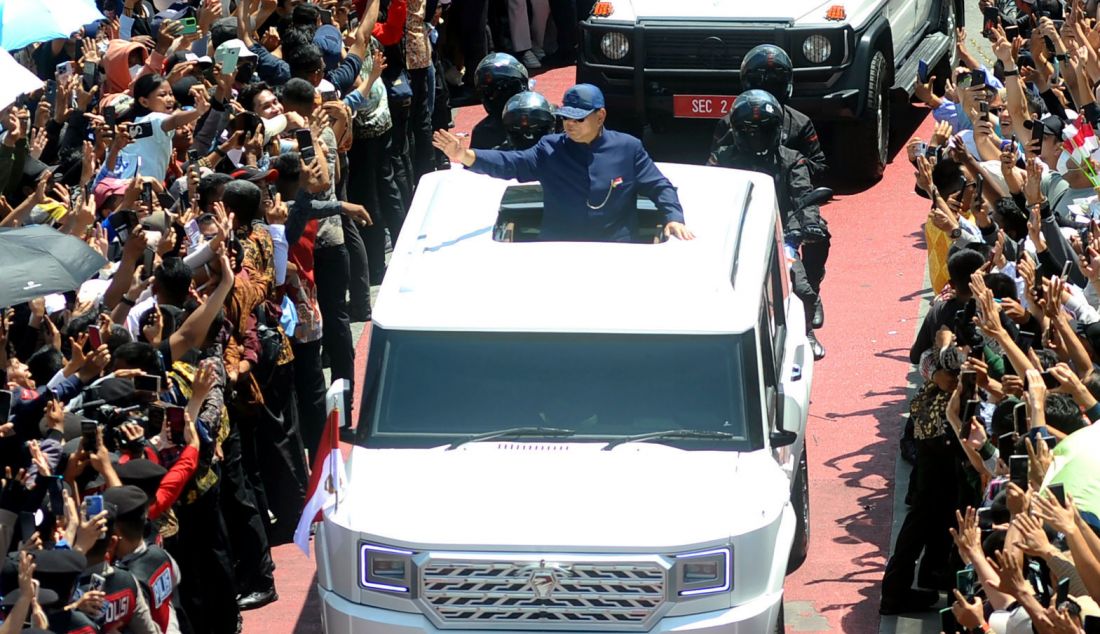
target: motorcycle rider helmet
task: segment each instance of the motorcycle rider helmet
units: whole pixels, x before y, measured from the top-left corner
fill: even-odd
[[[789,55],[780,47],[770,44],[763,44],[755,47],[748,52],[743,59],[740,70],[742,90],[763,90],[772,94],[781,103],[785,103],[793,91],[793,66]]]
[[[734,144],[741,150],[758,156],[776,153],[780,145],[783,119],[783,109],[778,100],[771,93],[754,88],[743,93],[735,100],[731,112],[731,125],[734,137]]]
[[[547,99],[541,94],[531,91],[525,91],[511,97],[503,108],[502,121],[510,142],[514,149],[521,150],[533,147],[543,136],[555,132],[556,120],[553,108]]]
[[[527,69],[512,56],[504,53],[492,53],[484,58],[475,69],[474,83],[484,108],[490,116],[499,118],[507,101],[514,95],[528,90],[529,78]]]

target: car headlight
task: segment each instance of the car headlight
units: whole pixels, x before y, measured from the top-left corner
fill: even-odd
[[[412,551],[405,550],[365,543],[360,543],[360,585],[368,589],[392,592],[408,593],[410,589],[412,580]]]
[[[621,32],[610,32],[603,35],[600,42],[601,51],[606,58],[613,61],[617,61],[623,59],[630,52],[630,44],[627,35]]]
[[[678,596],[687,597],[730,591],[732,585],[732,554],[730,548],[725,547],[692,553],[676,555],[675,573],[678,584]]]
[[[802,50],[804,56],[811,62],[817,64],[822,63],[830,57],[831,53],[831,44],[828,38],[820,34],[814,34],[806,38],[803,43]]]

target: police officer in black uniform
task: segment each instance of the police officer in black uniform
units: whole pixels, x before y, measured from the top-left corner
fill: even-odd
[[[174,603],[176,588],[179,582],[178,567],[169,554],[158,546],[146,544],[144,537],[147,519],[148,496],[138,487],[127,485],[108,489],[103,493],[105,501],[115,505],[118,509],[112,537],[117,538],[115,549],[117,567],[130,572],[139,584],[154,621],[164,634],[177,634],[182,631]]]
[[[511,97],[505,105],[502,116],[502,123],[506,133],[506,141],[495,149],[504,150],[525,150],[534,146],[544,135],[556,133],[557,121],[553,107],[543,95],[532,91],[525,91]]]
[[[504,107],[510,98],[529,89],[529,76],[526,68],[512,56],[504,53],[492,53],[484,58],[477,66],[474,79],[476,89],[487,114],[473,129],[469,145],[473,149],[495,149],[506,141],[506,133],[502,123],[502,115]]]
[[[806,160],[811,178],[819,178],[826,169],[826,157],[821,148],[817,132],[810,118],[786,104],[793,91],[793,65],[787,53],[780,47],[770,44],[764,44],[755,47],[748,52],[743,59],[740,71],[742,90],[761,90],[771,93],[783,106],[783,121],[781,131],[781,144],[802,154]],[[715,128],[711,149],[712,153],[723,145],[731,145],[733,141],[729,137],[732,133],[731,117],[733,113],[729,113],[719,120]]]
[[[718,147],[710,156],[707,164],[766,173],[773,177],[788,252],[802,256],[791,265],[793,291],[804,303],[808,325],[820,301],[819,292],[830,245],[830,235],[817,205],[801,205],[801,200],[812,191],[808,160],[798,152],[781,144],[781,133],[784,122],[784,111],[778,100],[771,94],[762,90],[748,90],[737,98],[730,112],[731,132],[727,137],[730,143]],[[824,358],[825,350],[811,328],[807,334],[816,359]]]
[[[125,634],[159,634],[159,629],[153,619],[140,586],[131,573],[111,565],[110,560],[118,543],[118,538],[112,535],[117,512],[116,505],[104,502],[106,533],[85,552],[88,565],[79,578],[77,588],[79,595],[95,590],[102,593],[102,612],[98,618],[93,618],[102,632],[117,630]]]

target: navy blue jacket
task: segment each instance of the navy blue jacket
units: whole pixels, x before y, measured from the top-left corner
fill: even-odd
[[[639,195],[649,198],[664,215],[666,222],[683,222],[683,212],[675,189],[654,164],[639,140],[630,135],[605,129],[592,144],[580,144],[569,140],[565,134],[546,135],[535,147],[522,151],[476,150],[476,159],[470,170],[495,177],[523,182],[540,181],[544,191],[544,208],[540,240],[597,241],[631,241],[638,224],[636,201]]]

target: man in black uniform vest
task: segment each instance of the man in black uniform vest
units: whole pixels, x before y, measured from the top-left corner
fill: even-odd
[[[39,580],[40,587],[56,592],[56,600],[50,603],[40,602],[49,624],[49,630],[57,634],[97,634],[101,631],[90,618],[80,611],[65,609],[69,599],[73,596],[77,578],[86,566],[86,558],[81,554],[72,550],[41,550],[32,552],[35,564],[34,578]]]
[[[130,572],[139,584],[154,621],[162,634],[177,634],[181,632],[173,600],[176,587],[179,581],[176,564],[169,554],[160,547],[147,545],[144,539],[148,500],[147,496],[139,487],[127,486],[109,488],[104,493],[104,499],[117,507],[113,537],[117,538],[115,549],[115,566]]]
[[[86,550],[87,565],[79,579],[76,587],[80,595],[87,593],[99,599],[102,609],[100,615],[92,617],[103,632],[117,630],[123,634],[158,634],[160,630],[152,618],[148,604],[138,582],[131,573],[111,565],[120,539],[112,533],[117,515],[117,506],[104,502],[104,510],[107,529],[103,536]]]

